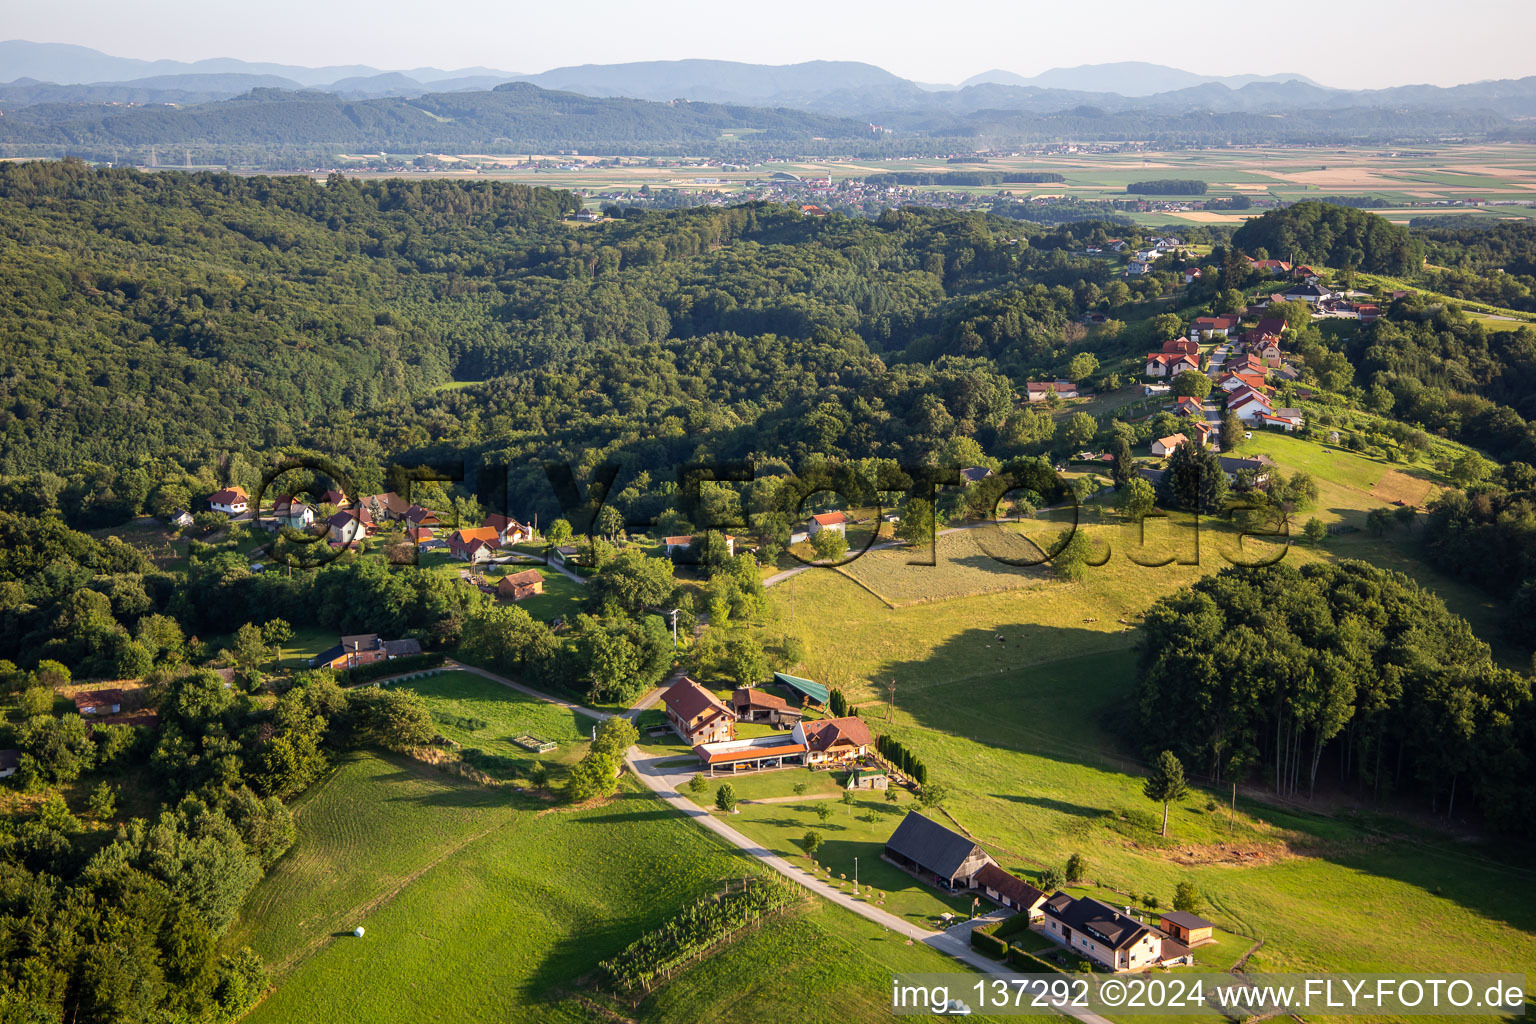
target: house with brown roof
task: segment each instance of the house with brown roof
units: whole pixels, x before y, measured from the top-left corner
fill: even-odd
[[[1163,354],[1174,355],[1186,355],[1196,359],[1199,354],[1199,343],[1192,338],[1184,337],[1166,340],[1159,351]]]
[[[864,720],[856,716],[809,721],[802,721],[795,726],[794,735],[798,741],[804,743],[807,749],[806,765],[849,762],[863,756],[875,743]]]
[[[341,544],[350,544],[363,538],[373,532],[374,523],[371,515],[365,506],[354,509],[346,509],[339,511],[326,520],[327,534],[330,541]]]
[[[361,506],[369,511],[375,521],[379,522],[403,519],[411,507],[411,503],[394,492],[382,492],[362,499]]]
[[[436,527],[441,525],[439,517],[435,511],[417,504],[411,504],[403,517],[410,526],[427,527]]]
[[[1070,381],[1057,379],[1052,381],[1026,383],[1026,399],[1032,403],[1048,400],[1053,393],[1060,399],[1076,398],[1080,396],[1080,389],[1076,384]]]
[[[515,602],[543,593],[544,581],[542,574],[536,569],[529,569],[502,577],[497,583],[496,590],[499,597],[510,599]]]
[[[1201,400],[1190,396],[1181,396],[1176,399],[1173,409],[1175,415],[1198,418],[1203,418],[1204,410]]]
[[[207,499],[211,510],[232,516],[245,514],[249,509],[249,499],[244,489],[238,486],[229,486],[214,493]]]
[[[736,714],[712,693],[685,675],[661,696],[668,721],[681,738],[690,745],[697,746],[735,739]],[[797,737],[795,742],[803,744],[803,740]]]
[[[500,546],[507,547],[530,540],[532,536],[532,528],[507,515],[497,514],[486,515],[480,527],[495,529]]]
[[[1151,453],[1161,459],[1171,454],[1174,449],[1187,442],[1187,436],[1181,432],[1166,437],[1155,439],[1150,446]]]
[[[989,862],[978,871],[972,882],[994,902],[1025,915],[1032,924],[1043,920],[1043,907],[1048,894],[1004,870],[994,862]]]
[[[121,690],[113,689],[100,689],[102,690],[84,691],[74,694],[73,701],[80,716],[88,716],[114,714],[122,710],[123,694]]]
[[[1214,942],[1214,924],[1192,913],[1184,911],[1170,911],[1159,914],[1159,928],[1188,948]]]
[[[499,535],[493,526],[453,531],[447,542],[448,550],[457,558],[464,561],[475,562],[485,561],[495,556],[500,547]]]
[[[793,725],[802,719],[803,713],[799,708],[791,707],[784,698],[755,688],[741,687],[734,690],[731,706],[739,722],[766,722],[776,725]]]
[[[1151,377],[1172,377],[1186,371],[1198,371],[1199,365],[1195,357],[1185,354],[1152,353],[1148,356],[1144,375]]]

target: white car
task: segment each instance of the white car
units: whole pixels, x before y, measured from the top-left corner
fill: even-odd
[[[1251,441],[1252,435],[1252,431],[1244,431],[1244,438]]]

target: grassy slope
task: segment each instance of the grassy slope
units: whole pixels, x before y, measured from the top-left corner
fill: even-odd
[[[1534,876],[1479,846],[1450,843],[1396,821],[1334,818],[1240,799],[1237,835],[1225,836],[1225,815],[1206,813],[1204,794],[1173,811],[1170,842],[1164,844],[1147,824],[1155,810],[1141,795],[1138,768],[1118,755],[1103,720],[1124,708],[1135,669],[1120,617],[1132,617],[1158,595],[1194,579],[1197,567],[1141,568],[1117,556],[1083,583],[954,600],[892,611],[852,584],[826,573],[808,573],[772,592],[773,630],[799,635],[808,653],[803,673],[845,687],[858,700],[883,700],[888,679],[897,680],[897,709],[892,724],[876,726],[909,742],[955,794],[948,808],[1008,865],[1028,871],[1081,851],[1089,855],[1096,876],[1122,890],[1157,894],[1166,905],[1176,881],[1191,876],[1211,897],[1219,924],[1268,940],[1261,961],[1272,967],[1422,968],[1536,964]],[[1418,944],[1411,965],[1403,958],[1401,937],[1416,934],[1456,935],[1456,942]],[[1318,553],[1294,548],[1288,557],[1315,558]],[[775,846],[798,836],[786,827]],[[1238,859],[1233,845],[1260,856]]]
[[[758,867],[628,784],[606,806],[541,813],[531,802],[461,782],[401,758],[362,755],[349,760],[300,804],[300,841],[257,888],[227,942],[254,945],[274,966],[276,989],[247,1019],[256,1022],[399,1021],[575,1021],[595,1019],[581,981],[599,963],[679,907]],[[804,909],[743,936],[659,989],[627,1016],[646,1021],[759,1020],[765,1008],[815,1004],[836,1019],[869,1019],[879,1014],[892,971],[954,971],[954,962],[830,905],[810,900]],[[367,930],[361,941],[347,933],[359,923]]]

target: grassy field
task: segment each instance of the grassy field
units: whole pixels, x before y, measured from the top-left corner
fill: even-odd
[[[562,768],[579,759],[587,750],[593,719],[533,698],[473,673],[448,671],[394,685],[418,693],[429,702],[438,732],[465,748],[479,749],[492,759],[484,769],[494,778],[507,779],[524,776],[536,760],[551,768],[551,780],[558,785]],[[513,738],[525,734],[559,744],[555,750],[545,753],[533,753],[513,742]]]
[[[407,759],[362,755],[350,759],[299,804],[300,840],[254,892],[227,942],[252,944],[274,965],[275,990],[245,1019],[260,1024],[367,1020],[379,1022],[611,1021],[615,1009],[587,980],[597,964],[686,904],[757,868],[628,783],[612,801],[584,810],[552,810],[444,776]],[[808,900],[805,906],[742,936],[648,995],[638,1006],[619,1005],[626,1019],[644,1021],[761,1020],[764,1008],[815,1005],[831,1019],[870,1019],[887,998],[891,971],[955,971],[954,962],[826,903]],[[363,940],[349,935],[357,924],[367,929]]]
[[[1045,866],[1060,866],[1073,851],[1087,855],[1094,879],[1123,893],[1157,896],[1166,907],[1176,882],[1190,878],[1206,893],[1214,920],[1230,932],[1267,941],[1260,962],[1273,969],[1479,969],[1491,963],[1522,970],[1536,964],[1536,872],[1493,846],[1452,839],[1330,794],[1316,804],[1274,805],[1255,792],[1239,797],[1234,831],[1228,833],[1227,792],[1198,793],[1172,810],[1169,839],[1157,836],[1157,808],[1140,795],[1140,768],[1108,730],[1129,699],[1135,664],[1120,617],[1131,619],[1156,596],[1193,578],[1199,567],[1140,568],[1115,558],[1080,584],[1049,583],[1033,590],[955,599],[915,608],[890,609],[862,590],[827,573],[807,573],[772,590],[773,628],[798,635],[807,650],[807,675],[841,686],[866,706],[865,718],[911,746],[954,795],[946,808],[1008,867],[1028,877]],[[745,816],[756,834],[783,848],[804,830],[797,812],[774,806],[771,813]],[[1402,935],[1455,935],[1456,941],[1417,946],[1410,964],[1400,949]],[[895,711],[883,706],[890,680],[896,683]],[[1292,549],[1297,558],[1329,557],[1329,553]],[[857,817],[846,825],[850,836],[866,827]]]
[[[1040,553],[1032,546],[1001,530],[979,529],[942,534],[936,538],[933,565],[912,563],[926,560],[929,553],[904,547],[871,551],[837,570],[893,608],[961,596],[1037,586],[1049,578],[1049,571],[1040,567],[1020,567],[999,562],[988,554],[989,550],[1015,560],[1036,560]]]

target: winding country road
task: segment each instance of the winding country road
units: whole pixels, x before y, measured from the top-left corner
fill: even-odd
[[[626,752],[626,763],[634,774],[658,799],[751,857],[811,891],[875,923],[935,949],[985,974],[1015,974],[1010,968],[976,952],[970,945],[970,929],[1008,916],[1008,911],[996,911],[972,921],[961,922],[945,931],[926,930],[880,908],[847,893],[781,855],[767,849],[729,825],[724,819],[703,809],[679,792],[693,772],[676,770],[676,755],[648,755],[635,745]],[[468,672],[540,700],[599,721],[614,717],[613,713],[589,708],[542,692],[490,671],[449,659],[443,668]],[[644,694],[622,714],[632,720],[658,700],[665,687],[658,687]],[[1108,1019],[1079,1008],[1063,1005],[1054,1008],[1086,1024],[1113,1024]],[[396,678],[404,679],[418,674],[413,673]]]

